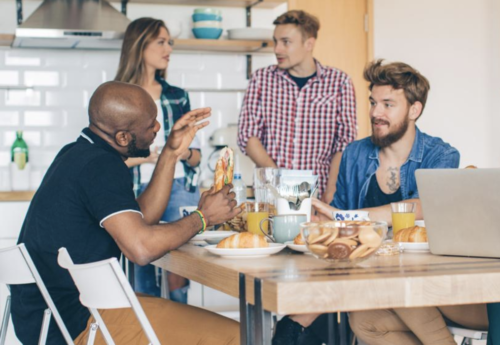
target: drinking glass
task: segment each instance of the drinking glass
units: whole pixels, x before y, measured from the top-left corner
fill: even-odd
[[[393,236],[399,231],[403,229],[415,226],[415,210],[416,204],[412,202],[411,203],[403,202],[399,202],[397,203],[391,203],[392,217],[392,222]]]
[[[266,185],[269,184],[275,187],[279,186],[279,169],[271,168],[256,168],[254,171],[254,194],[256,202],[263,202],[270,203],[275,205],[275,201],[272,193],[268,192]]]
[[[247,221],[248,231],[259,235],[263,235],[260,229],[260,224],[263,219],[269,218],[269,204],[262,202],[257,202],[253,203],[248,201],[246,204],[247,217]],[[264,221],[262,224],[262,230],[266,233],[268,233],[268,221]]]

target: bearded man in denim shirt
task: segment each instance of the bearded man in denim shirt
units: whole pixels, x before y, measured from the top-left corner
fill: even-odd
[[[392,223],[390,203],[405,200],[416,203],[416,219],[422,219],[422,211],[415,176],[416,169],[458,168],[460,157],[459,152],[441,139],[421,132],[415,123],[422,114],[430,87],[428,80],[412,67],[404,63],[383,64],[383,60],[377,60],[366,67],[364,77],[369,82],[370,96],[370,118],[372,125],[372,136],[349,144],[342,155],[334,199],[330,206],[315,199],[313,205],[321,216],[331,219],[335,210],[355,210],[362,209],[369,212],[370,219]],[[469,328],[484,328],[487,323],[485,305],[464,306],[377,310],[350,313],[350,324],[359,339],[370,345],[395,344],[413,345],[418,344],[430,344],[451,345],[455,343],[447,328],[444,317]],[[327,340],[327,325],[325,316],[308,314],[288,316],[278,323],[276,335],[273,344],[319,345]]]

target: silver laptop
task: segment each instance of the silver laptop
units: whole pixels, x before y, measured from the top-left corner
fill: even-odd
[[[417,184],[424,215],[425,225],[427,229],[430,249],[432,254],[500,258],[500,169],[428,169],[416,171]]]

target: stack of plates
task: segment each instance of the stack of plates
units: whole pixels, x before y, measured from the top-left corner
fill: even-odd
[[[273,29],[255,28],[239,28],[237,29],[232,29],[228,30],[228,38],[235,40],[272,40],[273,36]]]
[[[196,38],[201,39],[217,39],[221,36],[222,32],[222,20],[221,11],[216,9],[208,8],[200,8],[195,10],[192,16],[193,22],[193,33]]]

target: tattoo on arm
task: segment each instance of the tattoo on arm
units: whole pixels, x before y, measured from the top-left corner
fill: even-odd
[[[389,179],[386,184],[391,192],[396,192],[398,189],[400,185],[399,180],[399,168],[393,167],[389,167],[388,171],[390,175]]]

